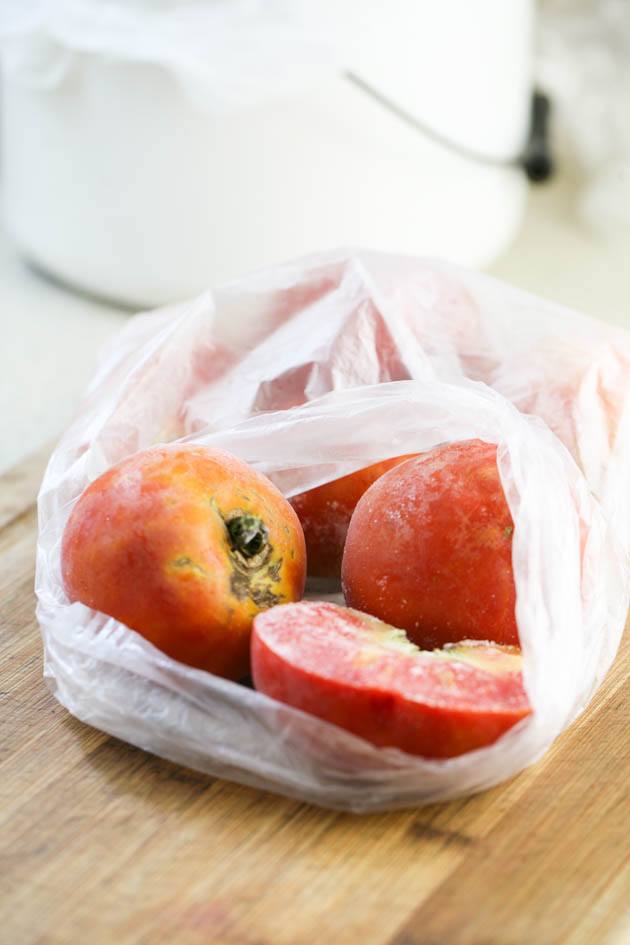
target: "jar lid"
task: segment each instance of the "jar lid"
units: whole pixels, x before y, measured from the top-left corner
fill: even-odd
[[[297,94],[339,71],[338,53],[315,17],[304,16],[304,0],[119,0],[5,0],[0,11],[0,43],[4,69],[12,78],[40,88],[54,87],[76,63],[79,54],[91,53],[137,63],[148,63],[165,67],[183,84],[187,93],[206,109],[219,110],[253,106],[263,100]]]

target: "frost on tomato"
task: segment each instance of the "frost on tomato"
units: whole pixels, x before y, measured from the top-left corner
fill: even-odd
[[[342,583],[347,605],[369,613],[408,632],[410,638],[420,646],[433,647],[464,639],[490,640],[504,644],[518,644],[515,610],[516,595],[512,567],[513,521],[500,483],[495,446],[475,439],[439,447],[388,472],[367,490],[357,505],[350,522],[342,564]]]
[[[275,607],[255,618],[252,639],[252,671],[255,687],[269,696],[343,728],[381,747],[395,747],[412,754],[435,758],[453,757],[492,743],[531,711],[522,682],[520,651],[516,648],[467,640],[441,650],[421,651],[409,641],[404,632],[364,614],[329,603],[304,602]]]
[[[384,473],[410,458],[409,456],[398,456],[379,462],[295,496],[290,501],[301,522],[305,537],[307,553],[307,567],[309,575],[324,578],[339,579],[346,536],[351,517],[358,501],[368,488]]]

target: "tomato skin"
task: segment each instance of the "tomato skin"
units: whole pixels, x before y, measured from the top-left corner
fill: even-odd
[[[431,758],[449,758],[489,744],[531,712],[522,682],[520,652],[487,644],[462,644],[452,653],[409,652],[396,641],[397,631],[368,616],[330,603],[306,602],[275,607],[255,618],[252,639],[252,671],[255,687],[268,696],[347,730],[380,747],[395,747],[408,753]],[[387,635],[394,635],[393,646]]]
[[[352,514],[359,500],[369,487],[386,472],[410,458],[410,456],[398,456],[379,462],[295,496],[290,501],[298,516],[304,532],[307,551],[307,568],[310,576],[339,580],[346,535]]]
[[[426,649],[463,639],[492,640],[500,644],[519,644],[515,612],[516,595],[512,567],[513,522],[501,485],[496,460],[496,446],[476,440],[441,446],[388,472],[368,489],[357,505],[349,526],[342,566],[342,584],[347,604],[406,630],[413,641]]]
[[[240,679],[249,671],[249,640],[253,617],[264,607],[301,598],[305,577],[305,550],[302,530],[290,505],[271,482],[226,451],[193,446],[159,447],[135,454],[108,470],[87,488],[72,509],[62,540],[62,574],[67,597],[116,618],[177,660],[228,678]],[[236,549],[229,530],[236,522],[262,521],[267,536],[259,555],[246,555]]]

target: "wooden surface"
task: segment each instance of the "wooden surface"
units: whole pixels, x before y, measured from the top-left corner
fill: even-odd
[[[41,647],[33,612],[33,559],[36,525],[34,492],[43,467],[42,457],[36,457],[0,481],[0,942],[4,945],[258,945],[503,945],[628,945],[630,941],[630,757],[628,737],[630,694],[628,637],[614,667],[590,710],[564,735],[543,761],[506,785],[470,799],[408,811],[359,817],[331,812],[209,778],[155,758],[75,721],[49,694],[41,679]]]

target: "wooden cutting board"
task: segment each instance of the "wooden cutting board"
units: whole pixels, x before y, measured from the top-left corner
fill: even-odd
[[[34,615],[33,575],[36,528],[35,494],[46,457],[41,454],[0,479],[0,938],[2,945],[164,945],[430,945],[628,945],[630,941],[630,751],[627,731],[630,713],[630,649],[627,642],[593,704],[540,763],[507,784],[473,798],[401,812],[358,816],[333,812],[207,777],[158,759],[76,721],[50,695],[42,682],[41,647]]]

